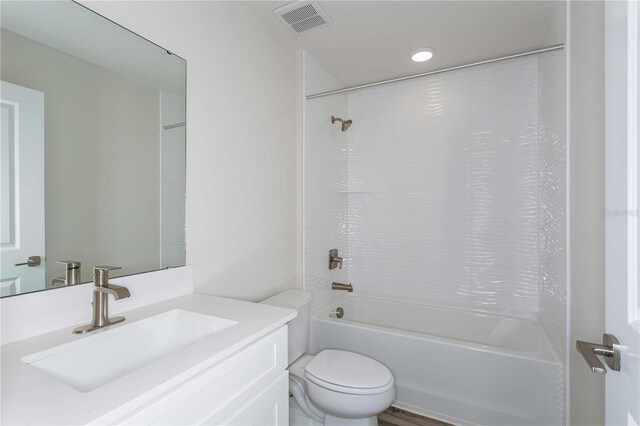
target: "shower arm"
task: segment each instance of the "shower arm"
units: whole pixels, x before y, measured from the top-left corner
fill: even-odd
[[[341,128],[342,132],[346,132],[351,125],[352,124],[352,120],[351,119],[343,120],[343,119],[332,116],[331,117],[331,123],[333,124],[337,121],[339,121],[341,124]]]

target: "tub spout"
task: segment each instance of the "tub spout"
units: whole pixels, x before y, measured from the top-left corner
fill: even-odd
[[[333,282],[331,288],[334,290],[344,290],[348,292],[353,292],[353,288],[351,283],[347,284],[335,282]]]

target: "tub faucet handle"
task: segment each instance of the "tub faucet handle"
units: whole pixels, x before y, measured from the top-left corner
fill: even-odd
[[[337,268],[342,269],[343,259],[343,258],[338,255],[338,249],[331,249],[329,252],[329,269],[331,270]]]

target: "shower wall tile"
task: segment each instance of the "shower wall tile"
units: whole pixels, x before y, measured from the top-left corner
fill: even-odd
[[[468,203],[466,197],[452,197],[449,191],[442,189],[433,189],[426,192],[401,192],[396,195],[395,229],[396,267],[395,275],[397,282],[398,295],[405,297],[447,302],[458,304],[468,304],[470,293],[468,262],[466,246],[467,237]]]
[[[337,248],[341,255],[345,256],[348,244],[347,235],[347,196],[339,191],[347,187],[347,143],[346,134],[342,132],[337,124],[331,125],[330,119],[332,115],[343,118],[347,116],[347,96],[343,95],[316,99],[305,103],[304,145],[303,149],[304,185],[304,244],[303,248],[304,288],[313,293],[312,312],[315,313],[333,297],[330,287],[332,281],[348,282],[348,266],[345,262],[343,269],[328,270],[328,253],[330,249]],[[310,94],[342,87],[340,83],[328,73],[310,56],[304,52],[304,73],[305,93]]]
[[[347,211],[349,278],[358,292],[424,299],[429,301],[480,307],[530,316],[544,311],[559,312],[565,302],[546,293],[544,280],[550,280],[552,273],[541,266],[545,241],[557,241],[556,237],[541,237],[541,233],[558,231],[545,230],[541,192],[541,113],[538,57],[533,56],[352,92],[348,96],[348,116],[355,121],[348,133],[348,198]],[[547,167],[555,167],[557,179],[565,165],[555,157],[546,160]],[[559,270],[566,260],[554,249],[546,263],[557,261]],[[562,79],[562,71],[550,70],[544,77],[550,81]],[[564,149],[551,142],[549,147],[555,156],[564,156]],[[562,120],[565,114],[557,109],[546,111]],[[562,322],[549,320],[549,327],[562,326]]]
[[[507,109],[523,105],[536,105],[538,96],[537,85],[537,67],[538,55],[526,57],[479,66],[469,69],[469,85],[470,107],[473,111],[489,110],[494,111]]]
[[[451,119],[437,118],[425,120],[421,122],[401,123],[396,125],[394,168],[396,191],[418,192],[444,189],[454,194],[466,194],[467,177],[466,172],[467,163],[466,151],[468,132],[468,123],[458,123]]]
[[[395,92],[395,120],[397,124],[403,124],[409,122],[438,118],[450,118],[458,121],[461,116],[467,113],[469,107],[468,103],[469,95],[469,77],[467,71],[452,71],[452,72],[435,75],[424,78],[419,78],[400,82],[393,85]]]
[[[393,121],[395,115],[394,102],[394,89],[389,86],[381,86],[368,89],[357,94],[362,101],[352,105],[349,112],[358,115],[366,115],[368,125],[364,126],[360,123],[351,126],[348,131],[348,153],[349,159],[359,159],[363,160],[376,159],[386,159],[393,158],[394,142],[394,127],[390,125]]]
[[[386,193],[359,193],[349,194],[348,213],[348,227],[349,243],[347,255],[349,270],[349,280],[360,293],[373,293],[385,295],[391,295],[395,293],[394,285],[396,268],[394,255],[396,238],[394,232],[394,195],[391,191]]]
[[[471,304],[518,312],[526,311],[537,312],[539,308],[538,300],[538,202],[536,125],[537,119],[537,105],[518,105],[512,100],[512,107],[498,114],[487,111],[472,112],[468,151],[469,160],[468,171],[470,210],[469,222],[470,278],[472,293]]]
[[[566,157],[565,98],[565,79],[554,77],[564,72],[565,64],[564,53],[554,52],[541,57],[539,63],[539,152],[540,209],[539,214],[540,232],[539,236],[540,258],[540,320],[545,328],[557,353],[564,357],[566,351],[567,280],[566,219]]]
[[[355,191],[380,192],[394,192],[393,169],[394,163],[392,158],[360,158],[356,156],[349,155],[349,160],[348,191]]]

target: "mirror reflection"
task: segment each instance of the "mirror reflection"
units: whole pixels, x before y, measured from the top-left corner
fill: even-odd
[[[5,296],[92,281],[92,268],[97,265],[112,265],[122,267],[113,277],[185,265],[185,98],[186,62],[181,58],[79,5],[70,1],[44,2],[2,1],[0,48],[1,52],[0,245],[0,295]]]

